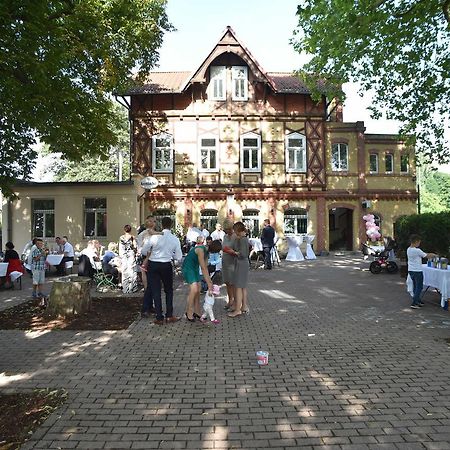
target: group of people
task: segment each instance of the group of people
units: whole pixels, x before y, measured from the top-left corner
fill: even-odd
[[[3,252],[0,251],[0,262],[8,263],[8,265],[5,276],[0,277],[0,288],[12,288],[13,286],[14,275],[19,276],[24,273],[24,269],[22,263],[18,254],[15,248],[13,243],[9,241],[5,245],[5,251]]]

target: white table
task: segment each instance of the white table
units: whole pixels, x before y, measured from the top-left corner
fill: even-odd
[[[450,270],[445,270],[428,267],[425,263],[422,265],[424,280],[424,287],[432,287],[438,289],[441,294],[441,306],[445,308],[449,297],[450,291]],[[413,283],[410,276],[408,274],[407,281],[407,289],[409,293],[413,296]]]
[[[249,239],[249,243],[253,248],[253,250],[254,252],[263,251],[263,247],[262,244],[261,239],[257,238],[251,238]]]
[[[304,257],[300,249],[300,246],[303,242],[303,236],[301,235],[296,235],[292,236],[286,236],[286,238],[288,246],[288,252],[286,257],[286,261],[304,261]]]
[[[55,255],[49,254],[46,258],[46,262],[50,265],[54,266],[58,266],[61,262],[63,258],[64,255],[60,254],[59,255]]]
[[[6,263],[2,262],[1,264],[0,262],[0,277],[5,277],[6,275],[9,263],[7,261]]]
[[[305,236],[306,246],[306,259],[311,259],[309,260],[316,259],[318,259],[317,258],[312,248],[312,245],[311,245],[315,238],[315,235],[307,235]]]

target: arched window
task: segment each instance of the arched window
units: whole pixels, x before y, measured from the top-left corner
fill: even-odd
[[[301,208],[294,208],[290,209],[287,209],[284,214],[284,234],[306,234],[307,232],[308,219],[306,210]]]
[[[372,214],[374,215],[374,221],[377,226],[379,226],[379,233],[382,234],[382,220],[380,216],[376,214]]]
[[[160,231],[162,230],[162,226],[161,222],[163,217],[170,217],[172,220],[172,229],[175,229],[176,225],[176,219],[175,212],[169,209],[156,209],[152,214],[152,216],[155,220],[156,223],[155,228],[156,230]]]
[[[243,215],[242,219],[244,224],[247,228],[248,232],[248,237],[251,238],[257,237],[260,235],[261,229],[260,231],[259,211],[255,209],[245,209],[242,214]]]
[[[206,209],[201,212],[201,220],[200,222],[210,233],[214,231],[218,220],[217,214],[218,214],[217,210],[211,209]]]

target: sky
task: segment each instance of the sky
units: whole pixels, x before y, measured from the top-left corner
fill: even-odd
[[[231,26],[240,40],[250,51],[266,72],[289,71],[301,68],[307,61],[307,56],[296,52],[290,42],[297,24],[296,10],[300,0],[228,0],[224,2],[216,0],[168,0],[167,14],[177,31],[166,34],[161,50],[158,71],[190,71],[196,69],[207,56],[221,37],[226,27]],[[366,107],[370,104],[370,95],[365,95],[362,99],[357,93],[357,85],[347,83],[344,87],[347,98],[344,108],[344,121],[352,122],[361,120],[365,122],[367,133],[397,133],[399,126],[396,122],[383,120],[372,121]]]

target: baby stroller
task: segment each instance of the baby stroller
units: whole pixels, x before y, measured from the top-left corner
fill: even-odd
[[[220,265],[218,263],[217,265],[209,264],[208,267],[208,272],[213,283],[220,286],[222,284],[221,269]],[[202,275],[201,284],[201,292],[203,293],[207,291],[208,287],[206,282]]]
[[[396,248],[396,243],[392,239],[387,241],[384,250],[375,250],[367,245],[362,243],[362,252],[364,256],[373,256],[374,260],[371,263],[369,267],[370,272],[374,274],[378,274],[384,269],[391,274],[398,272],[399,268],[395,261],[388,260],[389,254],[392,250]]]

